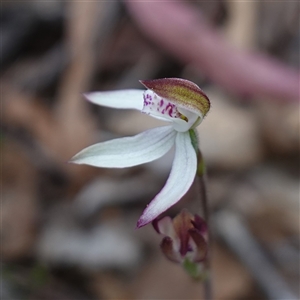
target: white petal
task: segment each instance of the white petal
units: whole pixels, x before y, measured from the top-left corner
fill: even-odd
[[[148,130],[132,137],[126,137],[100,143],[91,146],[84,149],[73,157],[70,162],[78,164],[86,164],[99,167],[116,168],[120,168],[129,167],[149,162],[159,158],[169,151],[174,144],[176,133],[171,126],[165,126]]]
[[[151,201],[144,211],[138,222],[137,227],[141,227],[152,221],[162,213],[176,203],[186,194],[193,182],[195,177],[197,165],[197,160],[196,153],[191,143],[189,132],[182,133],[178,132],[176,138],[176,146],[175,155],[171,172],[166,184],[159,194]]]
[[[141,111],[143,107],[143,94],[144,90],[127,89],[129,90],[108,91],[87,93],[83,95],[88,100],[95,104],[108,107],[120,109],[136,109]]]

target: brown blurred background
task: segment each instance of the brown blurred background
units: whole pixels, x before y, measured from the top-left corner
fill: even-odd
[[[142,87],[137,80],[167,77],[179,77],[191,80],[199,85],[211,99],[211,110],[199,128],[200,147],[206,161],[208,173],[208,193],[212,216],[213,246],[213,275],[214,299],[299,299],[299,42],[299,1],[218,1],[148,2],[116,1],[74,2],[3,2],[1,9],[1,158],[2,182],[1,227],[2,299],[60,300],[79,299],[202,299],[202,285],[192,281],[179,266],[165,260],[159,249],[160,238],[150,225],[135,231],[136,221],[146,205],[165,183],[172,163],[172,152],[156,162],[128,169],[101,169],[85,166],[68,165],[67,161],[81,149],[96,142],[137,133],[162,123],[136,111],[122,111],[99,107],[83,101],[82,92]],[[182,201],[169,211],[172,216],[183,207],[189,207],[193,213],[202,213],[193,187]]]

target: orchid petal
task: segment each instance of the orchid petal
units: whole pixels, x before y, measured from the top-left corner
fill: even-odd
[[[126,90],[110,91],[96,92],[88,93],[84,94],[87,100],[95,104],[112,108],[123,109],[131,109],[142,110],[143,106],[143,96],[144,90],[132,89]]]
[[[206,223],[200,216],[196,214],[194,217],[194,220],[191,221],[195,229],[196,228],[202,235],[206,235],[208,232],[207,224]]]
[[[189,237],[188,230],[192,228],[193,228],[192,220],[194,216],[185,209],[183,210],[182,210],[180,214],[176,216],[173,220],[174,230],[175,228],[176,233],[180,240],[180,255],[185,256],[189,249]]]
[[[177,238],[177,235],[174,229],[172,218],[168,216],[166,216],[161,219],[160,220],[156,219],[152,222],[155,224],[154,227],[158,233],[162,234],[163,235],[171,237],[173,240]]]
[[[162,240],[161,247],[162,251],[166,257],[170,260],[174,262],[181,262],[181,258],[178,252],[174,248],[173,242],[174,242],[171,238],[167,236]]]
[[[194,244],[193,247],[194,248],[192,260],[195,262],[199,262],[206,258],[208,248],[207,243],[204,238],[201,234],[197,229],[193,228],[194,229],[189,229],[188,233],[190,235],[193,242],[193,243],[190,241],[191,244]]]
[[[180,240],[175,230],[173,225],[173,221],[171,217],[167,216],[164,217],[160,219],[155,219],[152,223],[154,228],[158,233],[166,236],[171,238],[173,242],[173,249],[178,252],[179,252],[180,246]]]
[[[126,137],[100,143],[91,146],[84,149],[73,157],[70,162],[78,164],[85,164],[98,167],[119,168],[129,167],[149,162],[158,159],[168,152],[174,144],[176,133],[171,126],[165,126],[163,127],[159,127],[145,131],[133,137]]]
[[[153,220],[163,212],[179,201],[187,192],[192,184],[196,173],[197,161],[196,153],[191,143],[189,132],[182,133],[178,132],[176,136],[176,150],[171,172],[166,184],[159,194],[154,198],[144,211],[137,224],[137,227],[141,227],[147,224]]]

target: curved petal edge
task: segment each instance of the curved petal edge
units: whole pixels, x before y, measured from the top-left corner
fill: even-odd
[[[149,162],[160,158],[170,150],[174,144],[176,133],[171,126],[164,126],[151,129],[143,132],[135,136],[121,138],[100,143],[91,146],[84,149],[74,156],[70,161],[71,163],[93,165],[91,166],[110,168],[122,168],[134,166]]]
[[[94,92],[82,94],[86,99],[91,102],[98,105],[112,108],[123,109],[131,109],[142,110],[143,106],[143,96],[144,90],[132,89],[128,89],[126,90],[108,91]]]
[[[152,221],[162,213],[178,202],[187,192],[193,183],[196,174],[197,162],[197,158],[196,153],[191,143],[191,140],[188,132],[183,133],[177,132],[175,144],[176,146],[175,155],[170,175],[165,185],[158,195],[154,198],[146,208],[137,223],[137,228],[139,228],[146,225]]]

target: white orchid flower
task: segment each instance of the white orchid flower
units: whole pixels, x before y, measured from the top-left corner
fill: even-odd
[[[189,81],[176,78],[140,81],[148,90],[127,90],[96,92],[85,94],[86,98],[93,103],[107,107],[123,109],[135,109],[159,119],[167,121],[171,125],[151,129],[132,137],[126,137],[100,143],[87,147],[72,158],[71,162],[78,164],[85,164],[98,167],[113,168],[121,168],[134,166],[153,161],[163,156],[175,145],[175,155],[169,177],[164,187],[149,204],[144,211],[137,223],[138,228],[149,223],[180,200],[186,193],[192,185],[197,169],[197,155],[192,143],[190,132],[194,128],[200,123],[210,108],[209,99],[197,85]]]

